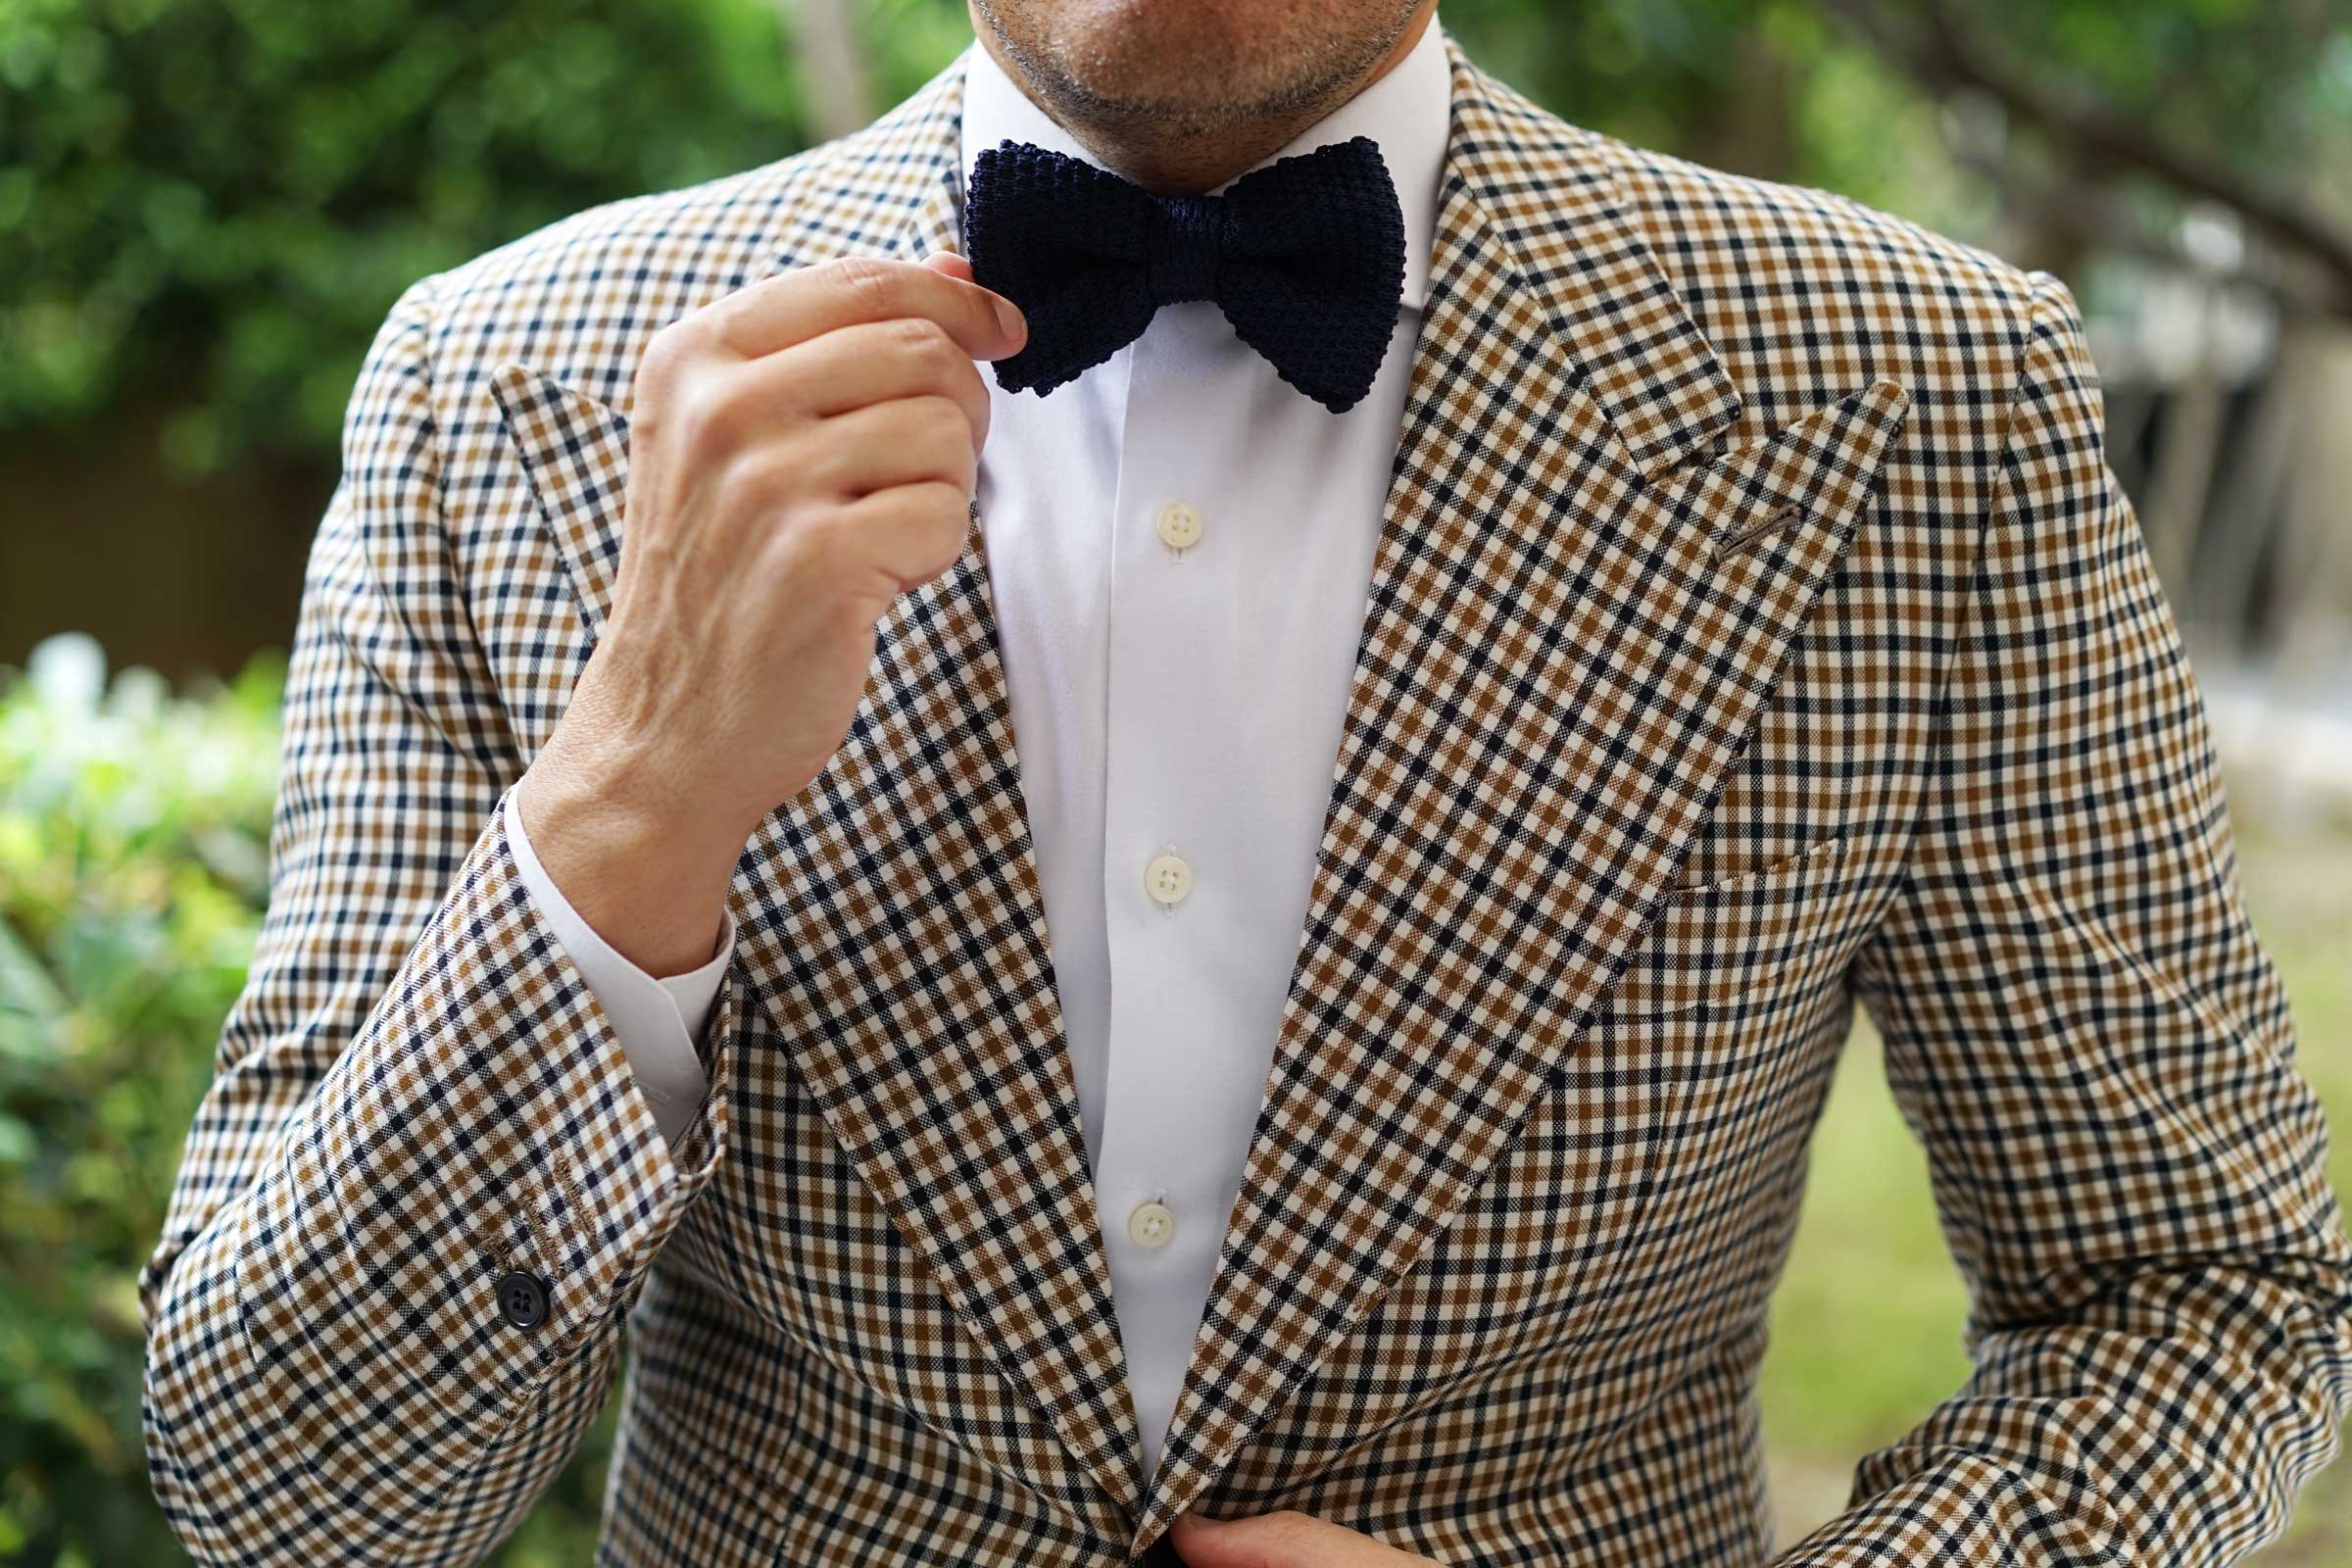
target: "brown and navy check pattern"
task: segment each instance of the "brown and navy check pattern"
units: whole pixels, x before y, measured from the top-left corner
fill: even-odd
[[[1780,1559],[1786,1565],[2223,1563],[2272,1538],[2352,1404],[2352,1265],[2277,974],[2246,919],[2201,705],[2128,503],[2103,463],[2100,395],[2066,288],[1830,195],[1726,176],[1574,129],[1481,73],[1448,37],[1453,112],[1432,271],[1311,900],[1245,1181],[1160,1468],[1143,1474],[1076,1113],[989,596],[985,514],[956,565],[895,603],[844,749],[748,846],[732,893],[741,938],[707,1037],[712,1093],[679,1147],[665,1148],[603,1015],[516,879],[503,798],[554,725],[602,622],[618,558],[632,373],[661,324],[783,266],[957,246],[959,64],[868,130],[725,181],[597,209],[413,287],[386,322],[349,411],[345,475],[317,541],[292,674],[270,912],[143,1287],[154,1489],[203,1562],[471,1562],[515,1525],[627,1367],[600,1560],[610,1564],[1117,1564],[1156,1540],[1174,1512],[1306,1508],[1450,1564],[1759,1565],[1771,1555],[1753,1379],[1824,1092],[1857,997],[1874,1017],[1971,1298],[1972,1380],[1856,1470],[1850,1510]],[[510,1328],[491,1285],[516,1267],[549,1283],[549,1321]]]

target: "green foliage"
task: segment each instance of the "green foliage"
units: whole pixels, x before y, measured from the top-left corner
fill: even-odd
[[[773,159],[800,143],[777,10],[762,0],[0,0],[0,428],[87,418],[149,394],[183,409],[170,442],[182,466],[209,467],[255,439],[328,451],[359,362],[391,301],[407,283],[576,210],[612,197],[678,185]]]
[[[208,469],[264,443],[325,458],[364,349],[406,283],[593,203],[760,165],[804,144],[792,57],[773,0],[0,0],[0,430],[99,423],[125,405],[152,400],[174,412],[166,454],[182,469]],[[1811,0],[1446,0],[1443,17],[1481,62],[1570,118],[1642,143],[1738,170],[1836,188],[1982,244],[1997,242],[2003,193],[1947,146],[1952,123],[1939,105]],[[1988,0],[1968,10],[1984,32],[2048,76],[2252,173],[2338,203],[2352,198],[2352,36],[2347,0],[2171,0],[2121,7],[2099,1]],[[901,97],[969,40],[964,0],[863,0],[859,10],[878,104]]]
[[[157,1240],[189,1120],[210,1079],[220,1023],[240,988],[266,903],[268,828],[276,767],[282,662],[260,659],[230,686],[175,697],[149,670],[123,670],[108,685],[103,656],[88,638],[58,637],[36,649],[24,677],[0,687],[0,1560],[110,1565],[183,1561],[148,1490],[139,1408],[143,1342],[134,1276]],[[611,1413],[497,1559],[509,1568],[570,1568],[593,1555]]]
[[[2036,141],[2029,128],[1962,125],[1936,97],[1883,59],[1837,13],[1871,10],[1906,31],[1922,23],[1920,0],[1832,3],[1828,0],[1583,0],[1572,7],[1520,0],[1446,0],[1440,12],[1475,57],[1561,115],[1638,143],[1744,172],[1835,189],[1976,243],[1986,243],[2011,193],[1956,153],[1955,144],[1983,139]],[[1969,0],[1955,7],[1979,44],[2049,91],[2091,103],[2275,188],[2296,190],[2344,210],[2352,192],[2352,3],[2335,0]],[[2067,149],[2035,145],[2022,163],[2061,162]]]
[[[156,1239],[189,1116],[207,1082],[218,1026],[243,979],[265,892],[266,837],[274,767],[278,670],[265,662],[208,700],[173,699],[150,672],[126,670],[105,691],[103,659],[87,639],[59,638],[41,646],[26,677],[0,695],[0,1557],[46,1561],[68,1544],[87,1563],[155,1560],[163,1527],[147,1493],[138,1412],[141,1341],[134,1272]]]

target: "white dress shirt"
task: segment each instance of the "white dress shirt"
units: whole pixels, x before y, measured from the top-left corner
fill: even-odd
[[[1206,300],[1161,307],[1138,340],[1048,397],[1004,391],[986,368],[993,420],[978,471],[977,497],[1054,973],[1140,1434],[1152,1468],[1172,1415],[1254,1127],[1310,893],[1421,313],[1449,115],[1448,68],[1436,23],[1383,77],[1265,161],[1363,134],[1377,140],[1397,189],[1407,240],[1403,291],[1391,342],[1369,394],[1338,416],[1284,383]],[[666,1135],[688,1122],[705,1087],[694,1044],[733,942],[731,924],[709,966],[658,981],[613,952],[571,910],[536,860],[517,815],[509,833],[529,890],[607,1013]],[[965,50],[962,165],[1007,136],[1093,161],[976,43]]]

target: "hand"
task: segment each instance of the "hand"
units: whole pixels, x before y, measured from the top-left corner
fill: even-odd
[[[1433,1565],[1432,1560],[1407,1553],[1343,1526],[1289,1510],[1237,1520],[1215,1521],[1189,1511],[1173,1520],[1169,1536],[1187,1568],[1400,1568],[1413,1564]]]
[[[962,258],[941,253],[920,264],[861,257],[783,271],[699,309],[656,332],[636,373],[621,552],[608,620],[563,718],[517,788],[532,845],[566,900],[620,954],[657,976],[707,961],[735,861],[760,819],[820,772],[846,737],[875,653],[875,624],[900,593],[945,571],[960,557],[991,404],[975,362],[1017,352],[1026,330],[1016,307],[974,282]]]

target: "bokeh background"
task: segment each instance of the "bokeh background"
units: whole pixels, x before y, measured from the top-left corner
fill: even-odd
[[[959,0],[0,0],[0,1563],[131,1565],[181,1561],[147,1494],[138,1424],[139,1329],[133,1289],[262,907],[281,676],[307,544],[336,474],[336,428],[365,347],[403,285],[591,203],[761,164],[863,122],[919,83],[970,38]],[[2309,1071],[2341,1128],[2352,1113],[2352,5],[2345,0],[1444,0],[1440,17],[1487,67],[1575,121],[1739,172],[1834,188],[2068,279],[2083,304],[2107,388],[2111,448],[2188,636],[2228,769],[2247,896],[2288,980]],[[1867,1029],[1858,1030],[1826,1112],[1765,1375],[1766,1420],[1783,1527],[1790,1539],[1839,1509],[1854,1457],[1896,1436],[1962,1380],[1962,1294],[1941,1245],[1919,1152],[1890,1106]],[[603,1429],[498,1559],[514,1566],[587,1562],[607,1440]],[[2352,1459],[2318,1480],[2271,1564],[2352,1562]]]

